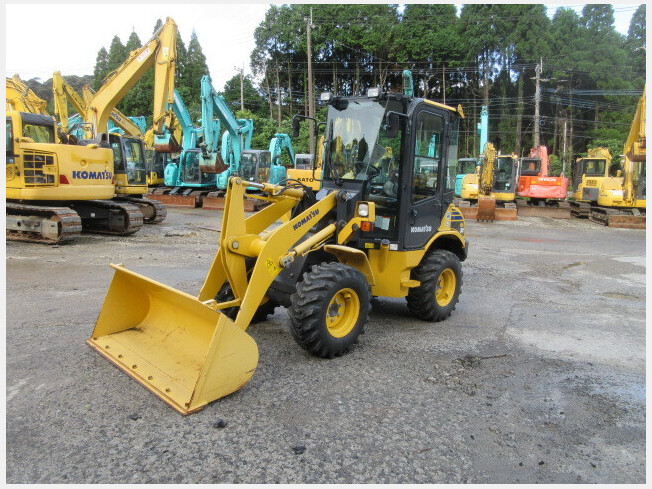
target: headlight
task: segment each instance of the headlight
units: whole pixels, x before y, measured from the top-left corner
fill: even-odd
[[[333,94],[330,92],[322,92],[320,95],[320,100],[323,102],[328,102],[333,98]]]
[[[358,215],[361,217],[365,217],[365,218],[369,216],[369,205],[366,203],[360,203],[358,206]]]
[[[369,88],[367,92],[367,97],[372,98],[377,98],[380,94],[380,87],[372,87],[374,88]]]

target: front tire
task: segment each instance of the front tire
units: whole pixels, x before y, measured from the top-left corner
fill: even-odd
[[[457,304],[461,292],[462,278],[462,272],[460,260],[453,252],[438,249],[426,254],[419,265],[413,270],[411,275],[412,279],[420,281],[422,285],[408,290],[407,301],[408,309],[416,316],[424,320],[438,322],[449,317]]]
[[[303,280],[297,284],[296,291],[291,297],[291,306],[288,310],[291,333],[298,344],[313,355],[323,358],[332,358],[346,353],[357,343],[359,335],[363,333],[370,309],[370,295],[368,282],[362,273],[356,269],[338,262],[317,265],[303,275]]]

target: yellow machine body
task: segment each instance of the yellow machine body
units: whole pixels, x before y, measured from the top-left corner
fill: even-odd
[[[112,153],[110,149],[101,148],[96,145],[82,146],[58,144],[54,143],[54,122],[52,126],[52,133],[45,128],[29,123],[31,115],[21,112],[11,111],[6,113],[8,121],[7,148],[13,154],[7,157],[6,172],[6,198],[15,200],[46,201],[50,200],[61,201],[99,199],[111,199],[114,195],[113,177],[114,173]]]
[[[462,199],[467,200],[478,200],[479,176],[477,172],[472,174],[468,174],[463,177],[461,190],[460,195]]]
[[[631,125],[629,134],[623,149],[623,177],[613,177],[605,178],[600,187],[597,205],[607,207],[617,207],[645,209],[646,205],[645,189],[646,185],[646,96],[644,87],[643,94],[639,100],[635,114]]]
[[[322,178],[322,165],[325,140],[323,134],[319,139],[317,147],[317,153],[316,158],[313,157],[313,168],[287,168],[287,178],[297,180],[308,187],[315,191],[319,190],[321,185],[320,181]],[[299,156],[297,154],[295,158]]]
[[[267,301],[266,293],[275,277],[297,258],[320,250],[334,255],[338,260],[359,270],[367,279],[373,295],[401,297],[421,283],[410,279],[410,271],[419,264],[425,253],[440,240],[454,240],[464,248],[463,219],[459,210],[451,204],[447,210],[439,228],[426,247],[413,251],[390,251],[388,246],[367,252],[346,245],[362,224],[375,222],[374,202],[358,202],[355,214],[343,227],[331,224],[305,239],[308,230],[337,206],[338,192],[332,192],[291,219],[278,221],[296,206],[305,190],[262,184],[261,190],[271,204],[251,216],[245,215],[245,190],[251,183],[233,176],[229,181],[219,248],[199,294],[196,298],[115,265],[116,272],[89,343],[95,349],[179,412],[189,414],[220,398],[241,388],[253,375],[258,359],[257,345],[245,332],[260,305]],[[216,303],[217,294],[228,279],[234,299],[226,302]],[[239,306],[236,318],[231,320],[219,310]],[[247,270],[246,258],[255,258],[253,269]],[[363,203],[366,207],[364,213],[357,210]],[[450,225],[455,220],[460,231]]]
[[[581,171],[581,175],[574,176],[574,182],[577,177],[578,184],[572,195],[573,200],[580,202],[596,202],[599,190],[605,178],[609,178],[609,168],[611,163],[612,157],[608,149],[603,147],[588,149],[586,158],[578,158],[576,161],[576,168],[578,172]],[[600,172],[591,171],[590,165],[600,165],[604,165],[604,170]]]

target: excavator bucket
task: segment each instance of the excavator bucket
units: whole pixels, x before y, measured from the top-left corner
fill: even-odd
[[[496,218],[496,202],[495,197],[491,195],[487,196],[483,195],[478,195],[478,200],[477,221],[494,221]]]
[[[116,265],[111,264],[116,271],[88,344],[179,412],[185,415],[200,410],[208,403],[238,390],[250,380],[258,363],[258,349],[254,340],[225,315],[216,311],[194,297]]]

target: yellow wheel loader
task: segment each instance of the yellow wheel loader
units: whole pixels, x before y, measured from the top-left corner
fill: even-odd
[[[258,346],[245,331],[253,321],[265,319],[279,304],[287,308],[292,336],[303,349],[324,359],[340,356],[355,346],[367,320],[372,296],[406,297],[408,310],[425,321],[440,321],[448,318],[457,305],[462,283],[461,262],[466,259],[468,248],[462,214],[452,203],[461,111],[435,102],[374,89],[365,96],[349,97],[321,96],[328,105],[321,190],[317,194],[299,182],[288,182],[285,186],[249,182],[235,176],[229,179],[219,248],[197,298],[113,264],[115,274],[88,344],[183,415],[242,388],[251,379],[258,362]],[[251,216],[245,213],[244,199],[247,186],[255,186],[270,204]],[[436,151],[428,152],[429,143],[436,144]],[[386,158],[388,146],[393,157]]]

